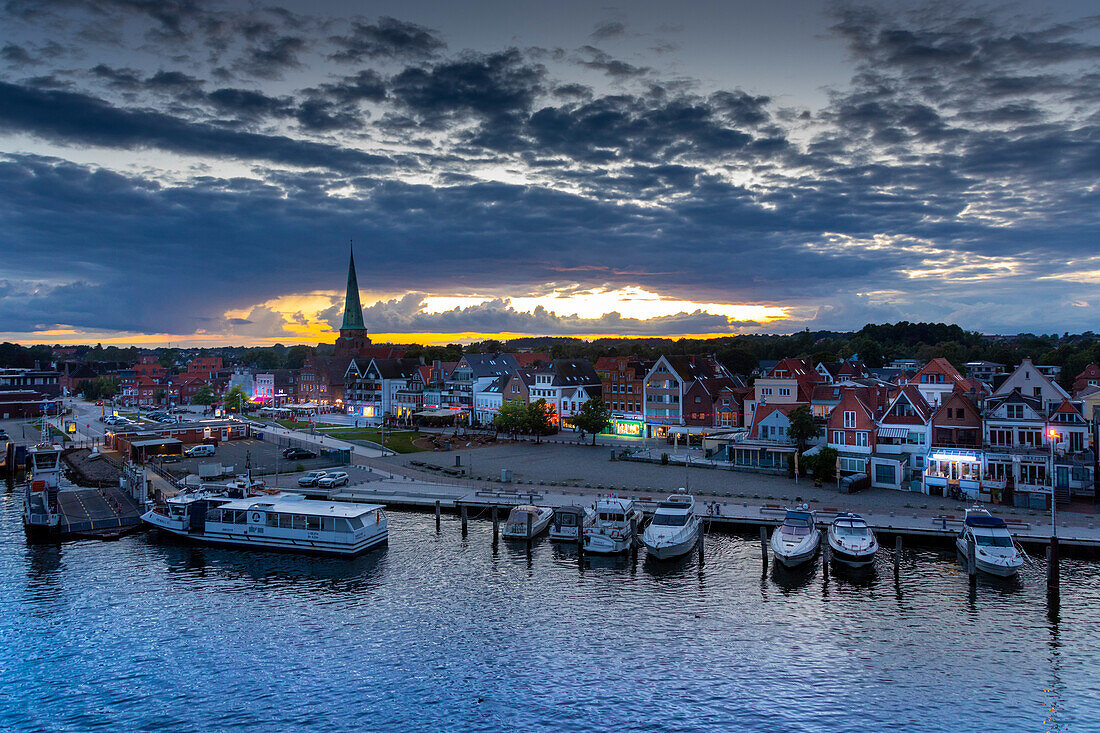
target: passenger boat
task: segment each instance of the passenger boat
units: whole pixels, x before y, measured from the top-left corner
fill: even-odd
[[[993,516],[985,509],[979,506],[975,506],[966,510],[963,528],[956,538],[956,548],[963,558],[968,558],[968,545],[972,537],[975,545],[975,564],[978,570],[999,577],[1011,577],[1017,574],[1024,561],[1023,557],[1016,544],[1003,519]]]
[[[584,548],[586,552],[598,554],[618,554],[627,551],[637,539],[636,533],[643,520],[643,515],[631,499],[612,497],[598,500],[596,504],[596,519],[595,524],[584,531]]]
[[[595,522],[596,515],[595,510],[588,506],[571,505],[554,509],[552,521],[550,525],[549,536],[550,540],[555,541],[577,542],[585,528],[592,526]]]
[[[535,537],[547,529],[553,517],[554,513],[550,507],[540,507],[532,505],[521,505],[512,508],[502,531],[502,536],[507,539],[526,539],[528,535],[528,517],[531,517],[530,537]]]
[[[821,534],[816,525],[816,514],[802,507],[801,509],[788,509],[783,522],[773,533],[770,542],[772,551],[777,561],[787,567],[795,567],[813,558],[820,544]]]
[[[158,530],[203,543],[246,548],[308,552],[347,556],[354,556],[386,542],[388,538],[387,518],[381,505],[311,500],[296,494],[283,493],[272,495],[234,497],[239,490],[221,491],[203,489],[170,498],[142,516],[142,520]]]
[[[24,529],[28,535],[34,537],[53,535],[60,533],[61,514],[58,496],[60,491],[68,490],[72,487],[62,485],[61,445],[56,444],[42,443],[28,448],[27,458],[30,475],[26,482],[23,499],[23,517]]]
[[[693,497],[684,493],[670,495],[667,500],[660,502],[649,525],[642,534],[642,541],[646,548],[648,555],[660,560],[670,559],[682,556],[690,552],[698,542],[701,530],[701,521],[695,513],[695,502]]]
[[[864,567],[873,563],[878,547],[877,539],[861,515],[850,513],[839,513],[829,526],[827,539],[833,560],[852,567]]]

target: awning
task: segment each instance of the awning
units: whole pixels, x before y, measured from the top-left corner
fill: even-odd
[[[825,446],[825,444],[818,444],[805,451],[802,455],[805,456],[810,456],[815,455],[821,451]]]
[[[436,410],[426,410],[414,413],[416,416],[429,417],[452,417],[464,414],[466,411],[445,409],[438,409]]]
[[[906,427],[881,427],[878,431],[878,437],[883,438],[907,438],[910,429]]]

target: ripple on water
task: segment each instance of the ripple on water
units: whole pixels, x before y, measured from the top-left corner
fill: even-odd
[[[761,569],[758,538],[718,534],[708,537],[704,568],[692,557],[668,563],[590,557],[581,571],[573,549],[538,540],[529,556],[523,546],[504,542],[493,553],[489,522],[472,521],[466,540],[449,520],[438,537],[430,515],[392,512],[390,546],[352,561],[186,546],[146,534],[111,543],[77,542],[58,547],[25,545],[11,493],[0,498],[0,669],[7,684],[0,730],[141,730],[158,731],[390,729],[401,730],[860,731],[894,728],[951,731],[993,727],[999,730],[1068,730],[1100,713],[1095,670],[1100,652],[1093,629],[1100,588],[1095,562],[1065,560],[1061,608],[1052,622],[1043,590],[1044,567],[1029,568],[1018,582],[981,581],[973,595],[951,552],[910,551],[896,580],[888,550],[872,570],[854,574],[837,567],[826,583],[819,562],[801,570]]]

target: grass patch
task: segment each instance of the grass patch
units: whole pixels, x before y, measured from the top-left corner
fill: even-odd
[[[304,422],[285,419],[281,419],[276,421],[282,427],[295,430],[305,430],[307,431],[315,427],[319,429],[334,426],[330,423],[320,423],[312,424],[308,422]]]
[[[411,442],[421,435],[414,431],[391,431],[387,430],[385,434],[385,447],[399,453],[409,453],[418,452],[422,450]],[[381,444],[382,436],[380,431],[375,429],[353,428],[341,429],[326,431],[325,435],[344,440],[365,440]]]

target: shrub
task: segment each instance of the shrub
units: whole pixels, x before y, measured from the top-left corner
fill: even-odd
[[[669,462],[669,455],[666,453],[662,453],[661,458],[661,464],[666,466]]]

